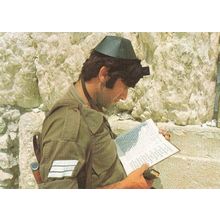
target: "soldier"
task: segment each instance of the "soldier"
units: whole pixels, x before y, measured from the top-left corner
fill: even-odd
[[[39,185],[40,188],[143,188],[151,188],[152,184],[152,180],[146,180],[143,176],[144,171],[148,168],[146,164],[133,172],[127,176],[117,154],[116,147],[114,140],[115,136],[110,127],[102,111],[102,110],[117,102],[121,99],[126,99],[129,87],[134,87],[137,82],[145,75],[150,75],[149,67],[141,67],[140,61],[136,56],[130,41],[122,37],[110,36],[106,36],[92,51],[89,57],[83,65],[80,77],[77,82],[72,84],[65,96],[57,102],[47,115],[44,121],[40,141],[40,173],[42,181]]]

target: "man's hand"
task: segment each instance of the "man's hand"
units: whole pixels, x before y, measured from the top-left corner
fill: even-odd
[[[107,189],[148,189],[152,187],[153,181],[151,180],[146,180],[143,175],[144,171],[148,169],[148,167],[146,164],[142,165],[142,166],[131,173],[123,180],[119,182],[109,185],[100,188]]]
[[[134,171],[128,175],[126,179],[124,179],[124,181],[128,188],[139,189],[148,189],[152,187],[153,180],[146,180],[143,175],[144,171],[148,169],[148,166],[145,164],[139,168]]]
[[[170,141],[171,136],[169,132],[164,129],[160,128],[159,129],[159,133],[163,135],[167,141]]]

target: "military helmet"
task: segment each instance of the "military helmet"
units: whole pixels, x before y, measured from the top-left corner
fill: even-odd
[[[130,40],[121,37],[115,36],[106,36],[94,49],[95,51],[108,56],[116,58],[124,59],[128,59],[133,60],[137,59],[133,48]]]
[[[129,60],[139,60],[136,56],[130,40],[128,40],[128,39],[116,36],[107,36],[94,48],[94,52],[95,51],[104,55],[106,55],[115,58]],[[150,72],[149,67],[142,67],[140,64],[142,75],[142,76],[146,75],[150,75]]]

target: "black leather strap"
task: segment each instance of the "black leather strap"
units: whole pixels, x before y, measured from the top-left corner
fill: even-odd
[[[41,134],[39,132],[33,136],[33,142],[34,152],[38,162],[39,164],[41,159],[40,144],[40,138]]]
[[[91,97],[88,92],[86,88],[85,82],[83,78],[81,76],[81,80],[83,91],[89,103],[92,108],[98,111],[101,111],[102,113],[102,107],[97,104]]]

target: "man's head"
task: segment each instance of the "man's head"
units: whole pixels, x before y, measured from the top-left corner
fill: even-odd
[[[127,95],[127,91],[128,87],[134,87],[137,82],[145,75],[149,75],[150,73],[148,67],[142,67],[139,60],[136,56],[130,41],[124,38],[112,36],[107,36],[93,49],[90,56],[83,65],[82,71],[80,77],[84,79],[85,82],[92,80],[93,78],[97,78],[100,83],[100,92],[102,89],[102,94],[97,94],[97,98],[96,102],[101,105],[105,107],[112,103],[107,102],[114,102],[120,99],[125,99]],[[111,93],[117,93],[121,96],[117,97],[111,97]],[[121,87],[125,91],[119,91]]]

